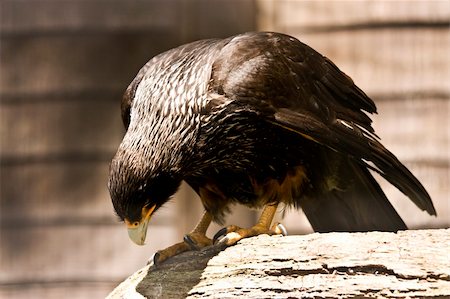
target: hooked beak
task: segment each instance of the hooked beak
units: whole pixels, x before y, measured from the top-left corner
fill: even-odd
[[[149,208],[145,205],[142,209],[142,217],[140,221],[131,223],[127,220],[125,220],[125,222],[127,226],[129,238],[135,243],[138,245],[144,245],[145,243],[146,236],[148,224],[150,220],[152,213],[155,209],[157,205],[153,205],[153,206]]]

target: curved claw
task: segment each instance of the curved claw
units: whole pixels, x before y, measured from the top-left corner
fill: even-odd
[[[149,265],[153,263],[153,265],[157,265],[158,263],[160,254],[157,252],[155,252],[148,260],[146,264],[147,265]]]
[[[244,238],[255,236],[262,234],[275,235],[281,235],[286,236],[287,232],[286,228],[280,223],[276,223],[270,228],[272,229],[267,229],[259,225],[257,225],[247,229],[243,229],[237,226],[233,225],[228,226],[221,229],[214,235],[213,240],[213,244],[226,244],[228,247],[236,243],[240,240]]]
[[[214,235],[213,240],[213,244],[217,244],[218,243],[226,236],[228,232],[228,228],[226,227],[225,227],[221,229]]]
[[[287,230],[283,224],[279,223],[277,223],[277,224],[273,226],[272,230],[278,234],[280,234],[284,236],[287,236],[288,234]]]
[[[200,248],[197,244],[191,237],[189,234],[187,234],[183,237],[183,241],[194,250],[199,250]]]

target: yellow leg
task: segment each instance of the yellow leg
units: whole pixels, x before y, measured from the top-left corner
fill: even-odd
[[[188,243],[192,249],[199,250],[199,249],[207,246],[212,245],[212,240],[206,237],[206,233],[210,224],[211,224],[212,218],[209,212],[205,211],[202,217],[196,226],[189,234],[185,235],[184,239],[184,243]]]
[[[278,205],[278,203],[274,204],[265,206],[256,225],[258,225],[266,229],[269,229],[275,215]]]
[[[169,258],[179,254],[186,251],[193,250],[198,250],[204,247],[212,245],[212,240],[206,237],[206,232],[210,224],[212,219],[211,215],[206,211],[194,229],[184,237],[184,241],[173,245],[169,247],[158,251],[153,257],[153,261],[155,265],[161,263]]]
[[[197,224],[195,228],[190,232],[193,233],[201,233],[206,234],[207,229],[208,229],[210,224],[212,220],[212,218],[209,212],[205,211],[200,220]]]
[[[245,229],[234,225],[231,225],[219,231],[214,237],[214,242],[216,243],[225,244],[229,246],[235,244],[240,240],[244,238],[255,236],[262,234],[270,234],[268,235],[281,234],[286,235],[286,231],[282,225],[277,223],[271,227],[272,222],[277,209],[278,203],[265,206],[257,223],[253,227]]]

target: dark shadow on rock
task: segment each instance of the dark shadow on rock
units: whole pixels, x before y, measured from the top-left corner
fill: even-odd
[[[185,298],[190,290],[199,283],[202,274],[207,265],[209,260],[214,257],[226,247],[223,246],[210,246],[197,251],[191,251],[185,252],[173,257],[159,265],[152,265],[148,270],[147,274],[136,287],[136,291],[147,298]]]

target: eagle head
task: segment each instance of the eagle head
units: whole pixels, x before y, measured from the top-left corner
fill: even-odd
[[[145,242],[148,224],[152,216],[177,190],[182,181],[174,173],[163,171],[149,171],[149,168],[134,162],[133,155],[128,154],[124,151],[119,150],[110,165],[110,173],[108,186],[114,209],[120,220],[126,224],[131,241],[142,246]]]

